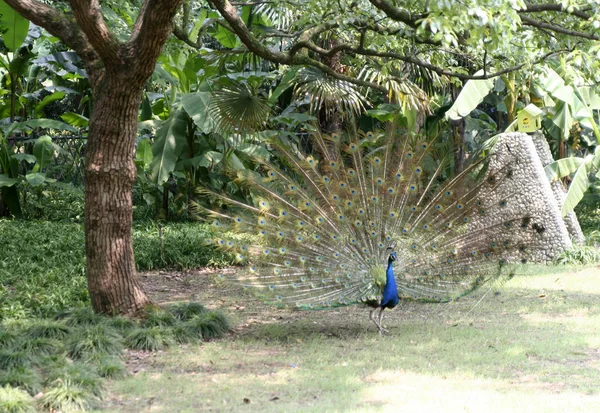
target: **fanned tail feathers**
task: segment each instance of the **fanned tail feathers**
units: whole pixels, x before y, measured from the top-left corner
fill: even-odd
[[[508,199],[498,199],[494,194],[496,187],[512,176],[508,165],[481,175],[487,160],[478,161],[452,179],[445,179],[443,162],[436,161],[430,154],[430,144],[424,140],[400,138],[394,130],[379,132],[325,135],[315,134],[313,144],[319,158],[306,155],[279,139],[271,143],[281,157],[284,168],[263,160],[260,174],[250,171],[238,172],[236,183],[252,190],[254,203],[248,204],[214,193],[228,207],[226,212],[204,210],[205,214],[211,216],[220,234],[233,233],[254,234],[254,242],[244,242],[222,235],[211,241],[215,246],[232,252],[240,263],[251,263],[241,271],[238,282],[266,293],[272,302],[311,308],[370,301],[379,298],[385,282],[385,266],[390,247],[393,243],[398,254],[395,271],[399,294],[403,298],[438,301],[449,301],[470,293],[480,286],[504,275],[511,276],[510,265],[526,259],[528,246],[537,233],[532,227],[536,217],[528,216],[509,217],[505,212]]]

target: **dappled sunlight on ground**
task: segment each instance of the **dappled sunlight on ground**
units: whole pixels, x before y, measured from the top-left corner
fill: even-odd
[[[154,354],[129,354],[130,378],[110,383],[110,396],[101,412],[276,412],[289,411],[312,412],[417,412],[428,411],[459,412],[592,412],[600,405],[600,270],[595,269],[520,277],[500,286],[493,286],[481,301],[482,295],[450,304],[426,304],[404,301],[383,320],[391,332],[380,337],[363,307],[353,306],[325,311],[302,311],[265,307],[235,286],[216,283],[211,270],[174,273],[147,273],[141,278],[156,302],[165,303],[183,300],[199,301],[211,308],[221,308],[233,320],[234,328],[226,338],[197,346],[189,345]]]
[[[600,396],[583,395],[572,392],[561,392],[562,385],[549,386],[531,379],[513,383],[495,380],[465,377],[453,375],[439,377],[432,375],[422,375],[399,371],[385,371],[376,373],[368,382],[376,383],[361,392],[363,400],[361,404],[377,405],[384,412],[396,412],[400,411],[421,412],[425,411],[450,413],[455,412],[501,412],[530,411],[553,412],[594,411],[600,402]]]

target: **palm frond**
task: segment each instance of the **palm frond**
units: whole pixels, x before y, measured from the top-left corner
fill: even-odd
[[[271,110],[266,98],[262,96],[247,83],[235,80],[228,80],[226,84],[213,92],[213,98],[209,107],[209,112],[216,121],[217,130],[222,134],[233,133],[233,132],[242,133],[262,127],[265,123]]]
[[[348,82],[332,78],[316,68],[310,67],[306,67],[297,72],[296,79],[296,84],[294,91],[298,98],[301,99],[305,97],[310,98],[309,111],[312,113],[318,113],[323,108],[328,115],[336,112],[342,116],[360,115],[365,108],[366,99],[356,86]]]
[[[369,66],[365,66],[360,72],[358,76],[359,79],[382,85],[389,91],[387,97],[390,102],[400,104],[403,108],[414,109],[424,112],[430,112],[429,103],[429,98],[426,92],[407,78],[401,78],[392,75],[384,68],[376,68]]]

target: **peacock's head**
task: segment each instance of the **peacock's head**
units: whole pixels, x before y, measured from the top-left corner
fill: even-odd
[[[393,262],[397,260],[397,254],[395,251],[393,252],[389,255],[388,262]]]

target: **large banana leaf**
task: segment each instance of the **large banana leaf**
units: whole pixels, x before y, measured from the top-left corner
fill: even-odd
[[[137,147],[135,159],[136,163],[140,165],[144,168],[148,166],[152,163],[153,157],[152,151],[152,147],[149,139],[145,138],[140,140]]]
[[[494,79],[487,79],[485,80],[471,80],[467,81],[454,103],[446,113],[446,117],[447,117],[453,120],[458,120],[463,118],[472,112],[484,99],[490,92],[494,86]],[[479,75],[483,74],[482,69],[474,74]]]
[[[568,176],[577,171],[584,161],[584,159],[580,158],[572,157],[557,160],[545,166],[545,172],[548,179],[551,182],[564,177]]]
[[[50,136],[45,135],[38,138],[35,143],[33,147],[33,153],[36,158],[36,164],[33,169],[34,172],[38,172],[42,170],[49,165],[52,160],[54,156],[55,151],[55,147]]]
[[[153,159],[150,165],[151,173],[153,181],[158,184],[162,184],[168,180],[170,173],[174,171],[178,158],[187,144],[186,138],[188,115],[184,110],[180,109],[173,112],[172,114],[157,131],[156,135],[156,139],[152,147]]]
[[[75,126],[73,127],[87,128],[89,125],[89,119],[86,117],[82,115],[72,112],[65,112],[64,114],[60,115],[61,118],[70,125]]]
[[[588,176],[594,155],[588,155],[577,170],[570,185],[566,198],[561,211],[563,216],[565,216],[574,209],[574,208],[580,201],[589,187],[589,180]]]
[[[180,101],[184,109],[194,122],[196,125],[203,133],[208,134],[212,132],[215,126],[215,122],[208,109],[211,101],[212,92],[207,82],[203,82],[199,87],[197,92],[181,95],[181,99]]]
[[[2,0],[0,0],[0,32],[2,32],[2,39],[6,47],[11,51],[16,51],[24,42],[27,36],[30,22],[18,13]]]

